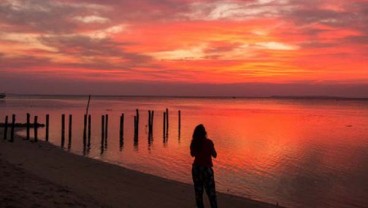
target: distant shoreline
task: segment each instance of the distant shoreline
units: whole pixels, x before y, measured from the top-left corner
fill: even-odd
[[[179,98],[188,99],[283,99],[306,100],[351,100],[364,101],[368,101],[368,97],[354,97],[332,96],[320,96],[316,95],[306,96],[292,96],[294,95],[288,96],[281,95],[263,96],[181,96],[159,95],[99,95],[95,95],[91,94],[92,98],[94,97],[101,98],[172,98],[181,99]],[[17,93],[11,94],[7,94],[7,97],[33,97],[56,98],[60,98],[64,97],[73,98],[80,98],[87,97],[88,99],[89,94],[53,94],[55,95],[49,94],[15,94]]]

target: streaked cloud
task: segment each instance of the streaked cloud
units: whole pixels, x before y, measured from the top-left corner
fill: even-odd
[[[99,16],[92,15],[90,16],[77,16],[73,18],[77,20],[78,21],[80,21],[84,23],[106,23],[110,21],[108,18],[103,17]]]
[[[110,36],[118,34],[124,31],[124,28],[125,30],[127,26],[125,25],[115,25],[110,27],[98,30],[86,31],[88,32],[80,33],[86,36],[88,36],[92,38],[102,39],[109,38]]]
[[[274,50],[296,50],[300,47],[293,45],[287,44],[279,42],[259,42],[261,43],[257,43],[256,46],[267,49]]]
[[[42,43],[46,45],[57,49],[56,53],[65,57],[76,57],[75,61],[70,63],[66,63],[64,64],[81,66],[85,65],[86,68],[94,68],[94,63],[97,68],[102,68],[106,69],[111,68],[117,68],[128,69],[133,67],[145,65],[150,62],[151,58],[149,56],[136,53],[129,52],[124,49],[125,44],[126,45],[130,43],[122,43],[114,42],[108,39],[95,39],[85,36],[74,35],[76,36],[55,36],[43,37],[41,40]]]
[[[193,20],[205,20],[209,21],[220,20],[243,20],[268,16],[269,17],[276,16],[278,12],[275,8],[268,5],[271,1],[214,1],[212,2],[195,2],[190,5],[190,11],[186,16]]]

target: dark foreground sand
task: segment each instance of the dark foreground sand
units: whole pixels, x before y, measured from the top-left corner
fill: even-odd
[[[3,140],[3,131],[0,127],[0,207],[122,207],[143,208],[147,207],[158,208],[195,208],[194,191],[192,185],[182,183],[134,171],[125,168],[80,156],[68,153],[59,148],[44,142],[32,143],[17,137],[13,143]],[[225,208],[256,207],[263,208],[276,206],[261,202],[219,193],[218,198],[219,207]]]

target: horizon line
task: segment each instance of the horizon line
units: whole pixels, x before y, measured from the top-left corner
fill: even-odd
[[[95,94],[42,94],[32,93],[28,94],[20,93],[6,93],[7,96],[42,96],[49,97],[53,96],[58,97],[66,96],[71,97],[81,97],[86,96],[86,97],[90,96],[95,97],[129,97],[136,98],[140,97],[145,98],[225,98],[238,99],[236,98],[245,99],[329,99],[352,100],[368,100],[368,97],[357,97],[339,96],[317,95],[281,95],[259,96],[236,96],[228,95],[230,96],[220,95],[211,95],[207,96],[197,95],[134,95],[130,94],[122,95],[113,94],[109,95]]]

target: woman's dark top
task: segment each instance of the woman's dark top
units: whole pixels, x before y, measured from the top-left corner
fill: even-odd
[[[193,165],[195,165],[207,167],[211,167],[213,166],[212,159],[211,155],[212,156],[216,159],[217,155],[213,142],[209,139],[205,138],[207,139],[202,140],[201,148],[196,148],[192,146],[191,147],[191,155],[195,157],[195,159],[193,163]]]

